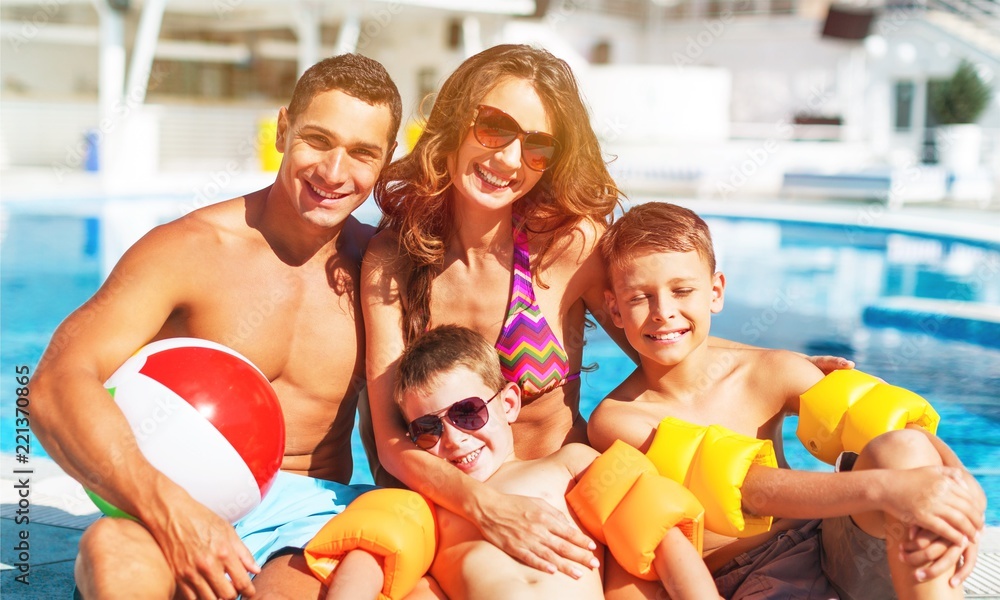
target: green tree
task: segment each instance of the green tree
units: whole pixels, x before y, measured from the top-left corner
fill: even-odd
[[[992,95],[991,89],[979,76],[974,65],[964,59],[950,79],[939,82],[931,91],[930,104],[937,120],[942,125],[974,123],[987,107]]]

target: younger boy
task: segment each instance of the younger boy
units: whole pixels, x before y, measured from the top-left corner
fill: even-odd
[[[624,468],[620,461],[598,478],[587,479],[585,471],[598,469],[598,453],[588,446],[573,443],[542,459],[523,461],[514,456],[511,423],[516,420],[521,406],[519,387],[503,379],[495,348],[477,332],[458,326],[441,326],[426,333],[412,343],[400,359],[395,395],[415,445],[453,464],[458,469],[504,493],[543,498],[572,519],[568,501],[578,511],[590,510],[580,498],[590,492],[597,498]],[[441,508],[437,508],[437,550],[429,572],[450,599],[537,598],[604,598],[600,572],[595,569],[578,573],[575,579],[559,572],[546,574],[518,562],[482,537],[475,525]],[[717,597],[714,584],[695,547],[678,527],[669,526],[656,543],[652,564],[660,582],[674,599],[700,599]],[[408,517],[415,509],[396,499],[386,502],[386,518]],[[632,515],[635,530],[648,530],[659,526],[652,510]],[[331,580],[329,599],[339,591],[338,575],[347,560],[365,562],[356,550],[346,555]],[[650,476],[691,500],[700,518],[701,510],[691,495],[657,474],[650,464]],[[321,542],[314,540],[307,548],[307,557],[315,564]],[[372,533],[363,536],[376,545],[388,532],[383,529],[377,536]],[[659,505],[669,502],[659,492],[646,497]],[[603,534],[593,534],[615,546],[606,524]],[[641,454],[623,444],[619,446],[648,463]],[[369,568],[378,573],[377,563],[368,557]],[[433,524],[424,519],[421,527],[434,531]],[[349,578],[354,582],[364,579],[354,574]],[[381,588],[381,581],[368,594]]]
[[[723,308],[725,278],[717,271],[708,226],[692,211],[662,202],[637,205],[607,231],[598,246],[607,266],[610,288],[605,297],[613,319],[640,356],[640,366],[594,410],[587,429],[592,445],[601,451],[618,438],[648,453],[657,433],[687,431],[704,436],[705,426],[720,425],[763,447],[760,456],[743,457],[742,468],[724,458],[709,470],[691,464],[689,473],[712,478],[719,469],[734,469],[746,478],[728,492],[736,499],[735,521],[758,524],[761,534],[741,539],[706,530],[706,560],[724,598],[740,598],[765,589],[767,597],[878,598],[961,598],[961,581],[971,572],[985,509],[985,496],[951,450],[934,435],[913,427],[884,433],[866,445],[849,473],[812,473],[769,468],[761,457],[773,446],[777,464],[787,468],[780,445],[783,416],[800,411],[800,396],[824,377],[811,362],[791,352],[708,346],[710,316]],[[606,577],[607,598],[641,597],[647,586],[625,575],[609,561]],[[711,499],[695,491],[709,514]],[[759,515],[784,516],[767,531],[770,520]],[[790,519],[823,519],[804,522]]]

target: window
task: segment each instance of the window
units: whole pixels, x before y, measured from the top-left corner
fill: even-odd
[[[910,131],[913,126],[913,108],[915,93],[915,86],[914,81],[904,80],[896,82],[894,90],[895,120],[895,129],[898,131]]]

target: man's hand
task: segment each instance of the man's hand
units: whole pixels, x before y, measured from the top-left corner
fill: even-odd
[[[478,525],[485,539],[528,566],[550,573],[558,571],[576,579],[584,575],[581,566],[590,569],[599,567],[600,562],[594,555],[597,545],[568,520],[562,513],[542,499],[513,495],[504,495],[500,501],[481,507]]]
[[[149,528],[160,547],[175,576],[179,596],[193,600],[235,599],[239,595],[250,598],[255,592],[248,572],[259,573],[260,569],[230,524],[185,494],[178,494],[168,510],[164,511],[166,518]]]

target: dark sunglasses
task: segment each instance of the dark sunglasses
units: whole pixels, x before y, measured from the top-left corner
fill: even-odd
[[[409,423],[408,434],[413,443],[422,449],[428,450],[438,443],[443,433],[444,426],[441,415],[446,415],[449,421],[457,427],[467,431],[475,431],[481,429],[488,422],[489,414],[487,405],[505,389],[506,384],[490,398],[486,400],[476,397],[472,397],[461,400],[439,411],[422,416]]]
[[[477,141],[486,148],[495,149],[506,147],[519,137],[522,138],[522,157],[527,167],[536,171],[544,171],[553,165],[558,154],[559,144],[555,137],[547,133],[535,131],[524,131],[513,117],[498,109],[487,105],[478,105],[472,131]]]

